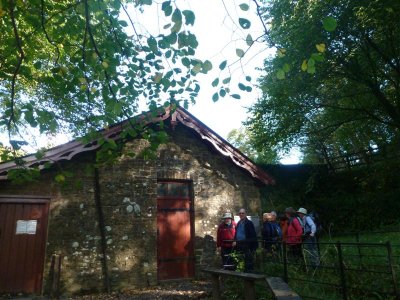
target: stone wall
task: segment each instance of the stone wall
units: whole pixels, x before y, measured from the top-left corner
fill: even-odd
[[[167,144],[161,145],[158,151],[158,159],[148,160],[141,158],[140,152],[147,145],[146,141],[136,140],[126,145],[121,156],[112,166],[104,166],[99,170],[100,196],[104,217],[109,277],[112,290],[126,289],[138,286],[157,284],[157,242],[156,215],[157,179],[183,179],[191,182],[194,196],[194,219],[196,267],[196,275],[200,276],[199,267],[215,263],[215,233],[222,214],[227,210],[235,212],[242,207],[248,208],[249,214],[260,214],[260,202],[259,187],[252,177],[199,138],[197,133],[179,124],[175,129],[169,132],[170,138]],[[8,183],[0,182],[0,194],[45,195],[52,197],[50,211],[45,277],[47,278],[52,253],[63,254],[62,276],[61,281],[63,293],[77,293],[103,289],[102,257],[98,213],[95,202],[95,177],[91,164],[94,155],[84,153],[71,162],[63,163],[60,169],[70,171],[73,176],[67,177],[64,183],[55,183],[54,178],[59,170],[44,171],[40,181],[22,186],[14,186]]]

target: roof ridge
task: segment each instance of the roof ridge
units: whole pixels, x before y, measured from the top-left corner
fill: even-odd
[[[144,112],[134,117],[135,123],[144,121],[143,126],[165,120],[171,117],[171,122],[173,127],[179,122],[197,132],[201,138],[209,143],[222,155],[228,158],[236,165],[250,173],[250,175],[265,184],[274,184],[275,180],[253,161],[210,128],[182,107],[178,105],[174,107],[159,107],[161,113],[154,115],[154,111]],[[78,154],[98,149],[101,145],[98,143],[100,138],[94,139],[87,143],[80,141],[81,137],[61,145],[56,146],[45,151],[44,157],[38,158],[33,154],[21,158],[24,162],[26,167],[38,166],[42,170],[46,163],[66,160],[70,160]],[[103,138],[117,139],[127,124],[131,124],[132,119],[128,119],[98,131]],[[7,173],[10,170],[22,167],[12,160],[8,162],[0,163],[0,180],[7,180]]]

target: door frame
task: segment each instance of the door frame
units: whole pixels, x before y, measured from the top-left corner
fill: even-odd
[[[43,226],[45,226],[45,230],[43,252],[42,278],[40,284],[40,292],[39,290],[40,295],[43,295],[43,283],[45,278],[44,274],[46,262],[47,252],[48,228],[49,220],[50,216],[49,214],[50,210],[50,206],[51,196],[31,195],[20,195],[0,194],[0,203],[10,203],[21,204],[25,203],[30,204],[45,204],[45,210],[47,217],[45,221],[43,222]]]
[[[190,222],[190,237],[192,241],[192,252],[190,256],[193,257],[193,269],[194,267],[193,279],[196,275],[196,260],[195,251],[196,247],[195,242],[195,212],[194,197],[193,180],[189,179],[164,178],[157,178],[157,184],[161,182],[182,183],[187,183],[189,191],[189,198],[190,204],[189,208]],[[156,222],[157,224],[158,212],[158,208],[157,210],[158,202],[158,193],[157,191],[156,202]],[[156,258],[158,262],[158,233],[156,236],[157,252],[157,256]],[[164,280],[156,279],[159,281],[179,280],[181,279],[168,279]],[[189,277],[187,278],[181,278],[184,279],[190,279]],[[157,277],[158,279],[158,270],[157,272]]]

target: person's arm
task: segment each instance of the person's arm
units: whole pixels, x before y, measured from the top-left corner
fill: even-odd
[[[314,236],[316,232],[316,226],[314,222],[311,217],[307,216],[306,217],[306,221],[308,225],[309,227],[310,225],[311,231],[310,236]]]
[[[221,231],[221,227],[219,224],[217,232],[217,246],[219,249],[222,245]]]
[[[236,240],[237,236],[237,229],[239,225],[240,221],[236,224],[235,225],[235,232],[234,239],[235,241]],[[236,247],[236,243],[237,245],[236,241],[233,242],[232,245],[232,247]]]

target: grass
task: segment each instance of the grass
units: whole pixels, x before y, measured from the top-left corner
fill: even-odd
[[[345,235],[332,238],[325,237],[320,240],[320,250],[321,266],[317,268],[307,267],[303,261],[289,261],[288,268],[288,282],[291,288],[301,295],[303,299],[343,299],[342,280],[336,241],[340,241],[343,258],[342,262],[347,295],[349,299],[395,299],[393,278],[388,260],[387,240],[391,242],[393,268],[397,277],[396,285],[400,288],[400,234],[392,232],[372,233],[359,235],[358,239],[361,244],[357,244],[357,235]],[[260,251],[258,255],[260,271],[270,276],[283,276],[283,263],[277,259],[266,257]]]

